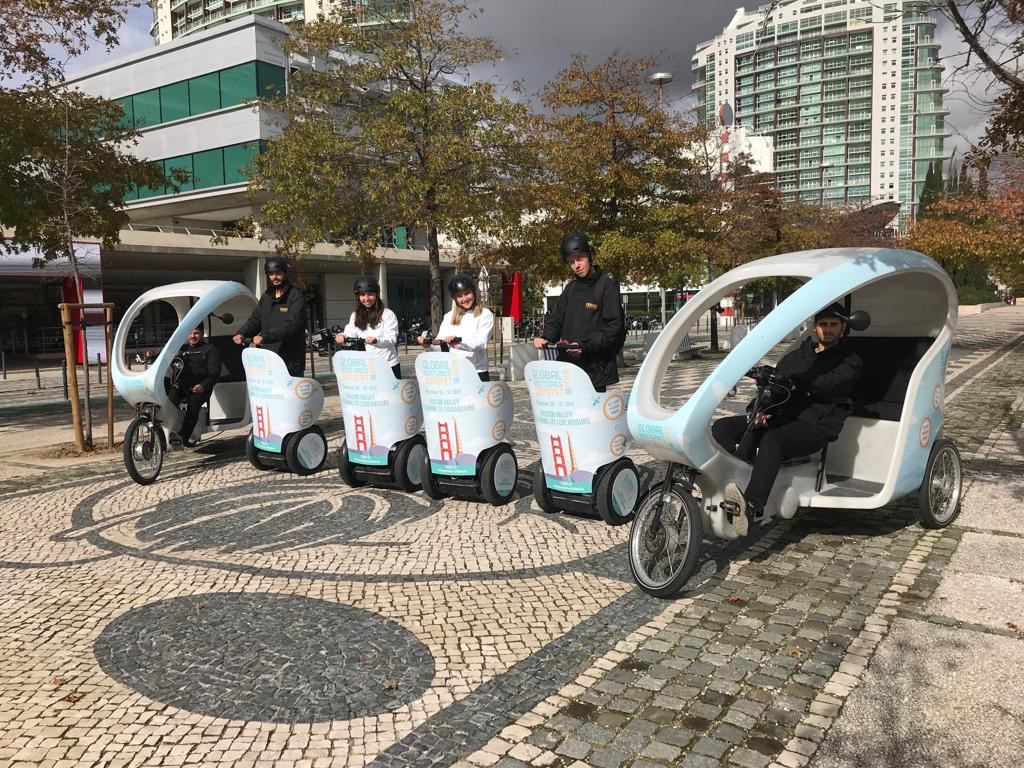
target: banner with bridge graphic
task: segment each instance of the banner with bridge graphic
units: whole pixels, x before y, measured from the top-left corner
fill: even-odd
[[[324,399],[322,388],[313,379],[293,377],[289,374],[283,360],[275,353],[265,349],[250,347],[242,351],[242,361],[246,376],[247,389],[252,416],[253,432],[253,443],[257,449],[272,452],[281,452],[284,437],[313,425],[321,413]]]
[[[616,392],[597,393],[583,370],[574,364],[552,361],[535,361],[525,367],[525,376],[533,408],[542,466],[549,489],[573,493],[592,493],[595,473],[601,467],[625,455],[629,438],[624,397]]]
[[[332,357],[332,366],[338,382],[345,429],[347,451],[351,462],[364,465],[386,466],[392,446],[419,433],[423,420],[417,383],[414,379],[396,379],[391,368],[375,352],[339,351]]]
[[[421,389],[425,432],[432,471],[436,474],[454,476],[472,476],[476,474],[477,458],[484,450],[506,440],[513,413],[513,403],[509,386],[503,382],[482,382],[467,359],[442,352],[427,352],[416,357],[416,373]]]

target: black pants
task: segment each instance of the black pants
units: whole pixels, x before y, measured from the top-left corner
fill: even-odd
[[[477,371],[480,381],[485,382],[490,382],[490,376],[489,371]]]
[[[712,436],[721,446],[744,461],[753,461],[753,466],[750,481],[744,493],[747,500],[762,508],[766,503],[779,471],[782,461],[795,457],[811,455],[822,450],[829,440],[828,436],[815,427],[807,423],[779,415],[775,417],[768,427],[748,430],[746,416],[733,416],[720,419],[712,423]]]
[[[192,392],[191,388],[195,384],[189,383],[170,390],[169,397],[175,405],[179,405],[183,401],[187,403],[184,419],[178,433],[183,443],[188,441],[197,422],[200,408],[208,399],[211,393],[207,391],[199,393]]]
[[[394,375],[396,379],[402,379],[401,371],[401,367],[400,363],[392,366],[392,370]]]

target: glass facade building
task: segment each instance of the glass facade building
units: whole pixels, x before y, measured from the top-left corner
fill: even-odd
[[[919,2],[876,3],[863,0],[785,0],[749,14],[739,10],[721,36],[699,45],[692,59],[695,98],[707,123],[716,124],[720,104],[733,103],[736,123],[775,140],[774,166],[778,185],[785,198],[809,203],[842,205],[900,201],[902,221],[913,215],[929,164],[947,158],[944,147],[946,113],[935,24]]]

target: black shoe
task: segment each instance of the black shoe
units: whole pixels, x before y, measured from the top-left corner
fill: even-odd
[[[182,445],[187,448],[194,448],[199,444],[199,440],[194,438],[190,438],[187,440],[182,440]]]
[[[731,522],[733,528],[739,536],[744,537],[748,535],[749,529],[749,521],[747,509],[747,502],[745,496],[735,483],[729,483],[726,487],[724,492],[725,496],[725,501],[734,508],[734,512]]]

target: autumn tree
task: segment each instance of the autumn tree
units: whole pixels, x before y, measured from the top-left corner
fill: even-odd
[[[461,0],[409,0],[406,15],[399,18],[384,14],[367,26],[339,17],[308,22],[286,45],[288,52],[314,63],[294,73],[288,93],[273,104],[282,114],[281,133],[258,160],[250,191],[266,201],[258,212],[261,225],[277,234],[282,252],[300,255],[323,240],[342,242],[368,255],[382,232],[398,224],[425,230],[429,266],[431,322],[435,331],[443,315],[439,236],[444,232],[465,245],[484,242],[526,156],[522,127],[527,108],[499,93],[494,83],[471,79],[471,71],[499,60],[503,54],[490,38],[468,36],[459,30],[468,5]]]
[[[44,260],[67,257],[77,274],[72,240],[83,237],[95,237],[109,247],[117,242],[120,226],[127,218],[122,209],[125,196],[133,185],[161,185],[168,181],[159,167],[131,156],[129,149],[138,134],[122,124],[120,107],[105,99],[90,97],[63,86],[65,64],[93,41],[110,48],[117,43],[116,32],[133,0],[11,0],[0,5],[0,115],[0,164],[5,170],[4,184],[0,186],[0,251],[17,252],[37,248]]]
[[[526,270],[536,279],[563,279],[566,273],[558,255],[559,241],[570,231],[586,231],[597,247],[600,264],[620,281],[645,281],[668,285],[700,270],[694,230],[700,219],[691,203],[701,195],[702,180],[695,173],[691,149],[700,132],[660,106],[656,90],[646,80],[654,61],[614,54],[593,67],[583,55],[574,56],[569,66],[543,87],[539,98],[544,111],[535,118],[530,138],[540,153],[537,175],[522,184],[518,197],[523,214],[516,228],[504,238],[505,258],[515,267]]]

